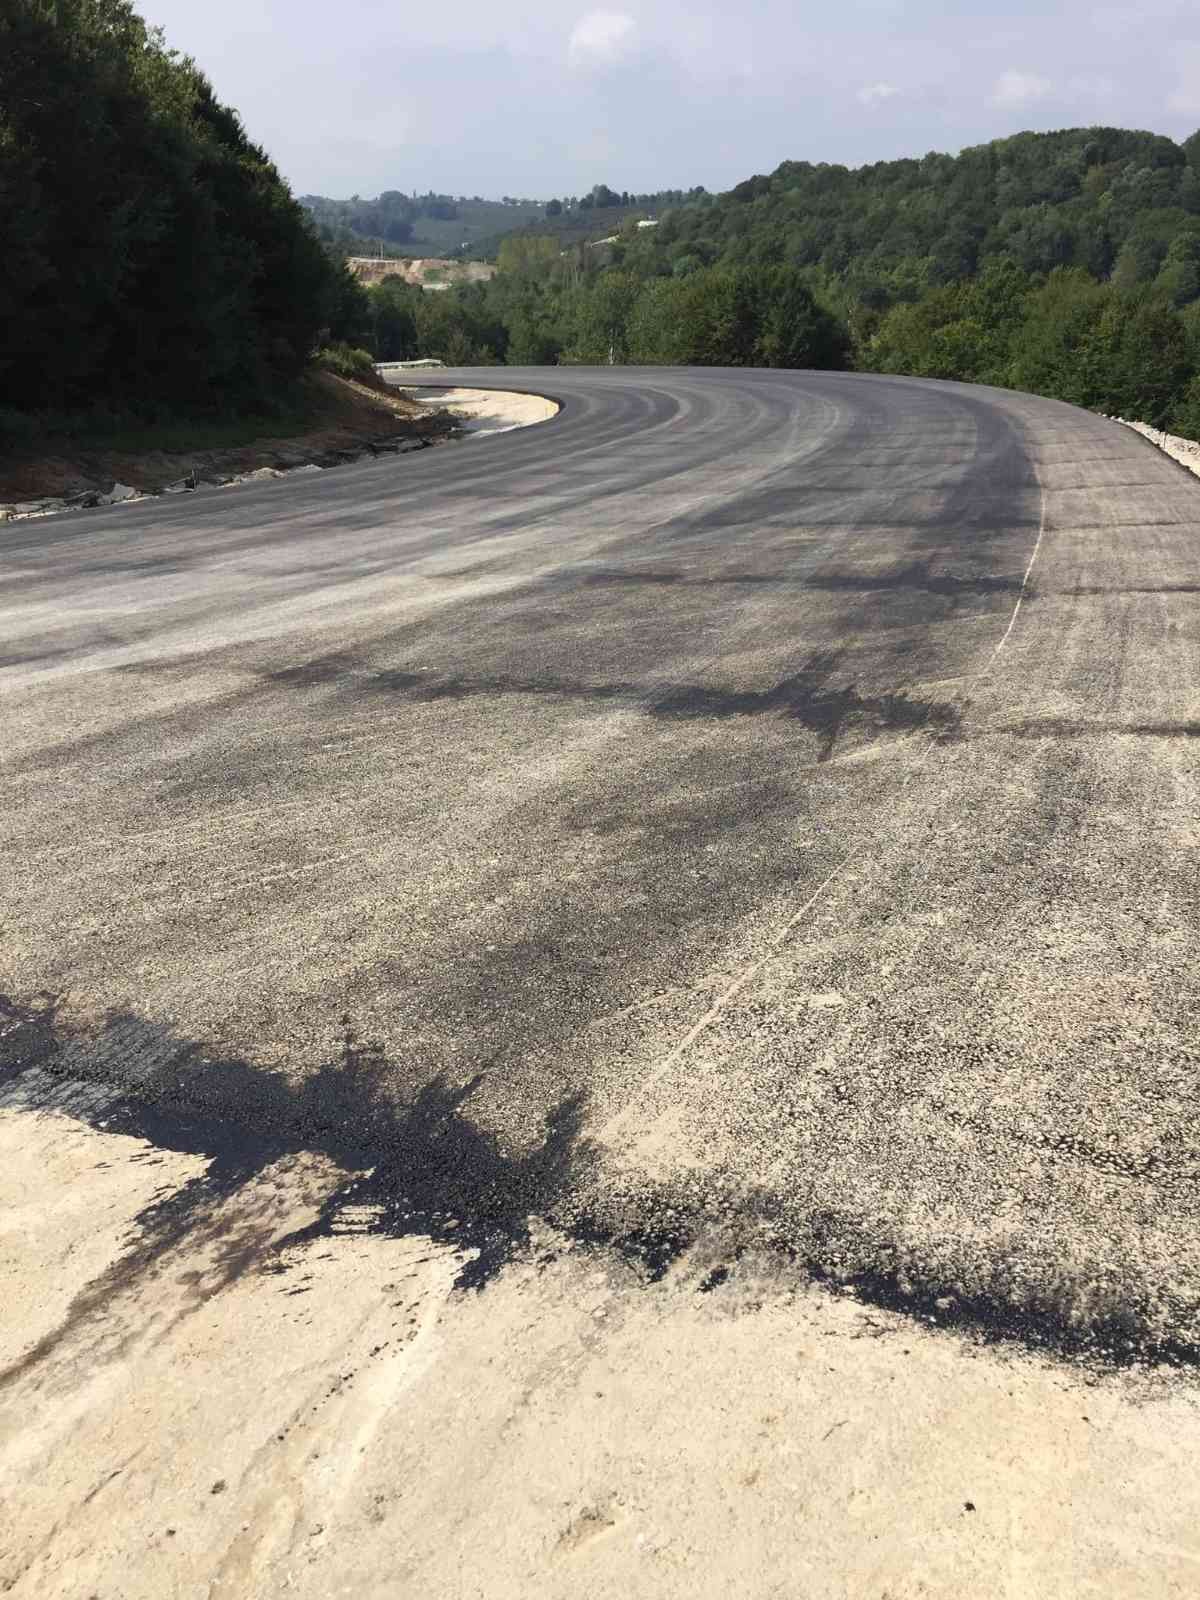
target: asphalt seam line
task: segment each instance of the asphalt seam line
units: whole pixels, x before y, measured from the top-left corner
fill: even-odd
[[[996,648],[984,672],[990,669],[996,658],[1004,648],[1015,627],[1022,605],[1028,591],[1029,581],[1042,544],[1046,528],[1046,491],[1039,478],[1039,485],[1041,496],[1039,526],[1036,542],[1024,575],[1021,586],[1008,627]]]

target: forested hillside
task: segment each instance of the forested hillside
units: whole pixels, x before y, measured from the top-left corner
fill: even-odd
[[[374,253],[400,256],[449,255],[459,251],[476,259],[494,259],[503,240],[514,236],[555,238],[563,248],[617,233],[631,218],[657,217],[662,210],[705,194],[703,188],[642,193],[621,192],[599,182],[586,194],[542,201],[508,197],[497,200],[434,193],[410,194],[397,190],[386,190],[373,199],[336,200],[316,195],[303,195],[300,202],[312,215],[321,238],[350,254]]]
[[[0,432],[16,436],[49,419],[82,414],[100,418],[190,416],[271,406],[306,367],[320,338],[339,335],[361,309],[360,293],[323,246],[274,168],[192,63],[172,53],[123,0],[5,0],[0,19]]]
[[[322,239],[353,255],[449,256],[459,251],[475,259],[488,254],[491,243],[507,232],[543,218],[546,209],[541,201],[511,197],[495,200],[430,192],[410,195],[398,190],[387,190],[370,200],[356,196],[344,201],[316,195],[301,195],[301,203],[311,214]]]
[[[925,289],[970,277],[989,261],[1010,260],[1030,275],[1075,266],[1128,290],[1156,283],[1169,295],[1179,294],[1178,265],[1197,256],[1183,241],[1200,242],[1200,136],[1181,147],[1156,134],[1095,128],[1044,134],[1027,133],[963,151],[958,157],[938,154],[858,168],[785,162],[771,176],[750,178],[716,201],[675,212],[653,244],[673,269],[695,261],[788,261],[838,279],[857,302],[874,309],[917,298]]]
[[[1196,434],[1200,422],[1200,134],[1180,145],[1152,133],[1095,128],[1015,137],[948,155],[850,168],[789,162],[718,197],[694,191],[653,229],[630,229],[602,252],[521,239],[492,286],[441,299],[437,308],[406,302],[416,347],[445,359],[691,361],[846,365],[1022,387]],[[374,312],[377,323],[392,286],[384,285]]]
[[[656,219],[669,209],[692,202],[708,192],[701,186],[686,192],[678,189],[643,193],[615,190],[606,184],[598,183],[584,196],[569,196],[547,202],[542,215],[518,228],[509,227],[501,234],[479,240],[478,251],[490,259],[495,258],[504,242],[522,238],[547,237],[555,239],[561,251],[618,234],[632,222],[642,219]]]

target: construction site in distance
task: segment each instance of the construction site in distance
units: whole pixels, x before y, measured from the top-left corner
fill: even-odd
[[[346,264],[352,275],[366,285],[378,283],[390,276],[399,276],[409,283],[428,290],[443,290],[460,284],[487,281],[495,275],[497,269],[492,263],[432,258],[349,257]]]

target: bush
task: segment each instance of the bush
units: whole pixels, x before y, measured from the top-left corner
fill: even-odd
[[[1200,441],[1200,377],[1195,377],[1191,381],[1172,413],[1168,423],[1168,430],[1189,439]]]
[[[315,363],[318,367],[346,378],[351,378],[374,372],[374,361],[371,353],[366,350],[343,343],[335,343],[324,347],[316,354]]]

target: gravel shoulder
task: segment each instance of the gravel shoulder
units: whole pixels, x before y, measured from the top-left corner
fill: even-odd
[[[1137,432],[1154,444],[1167,455],[1194,474],[1200,476],[1200,442],[1181,436],[1174,435],[1146,424],[1121,418],[1112,419]]]

